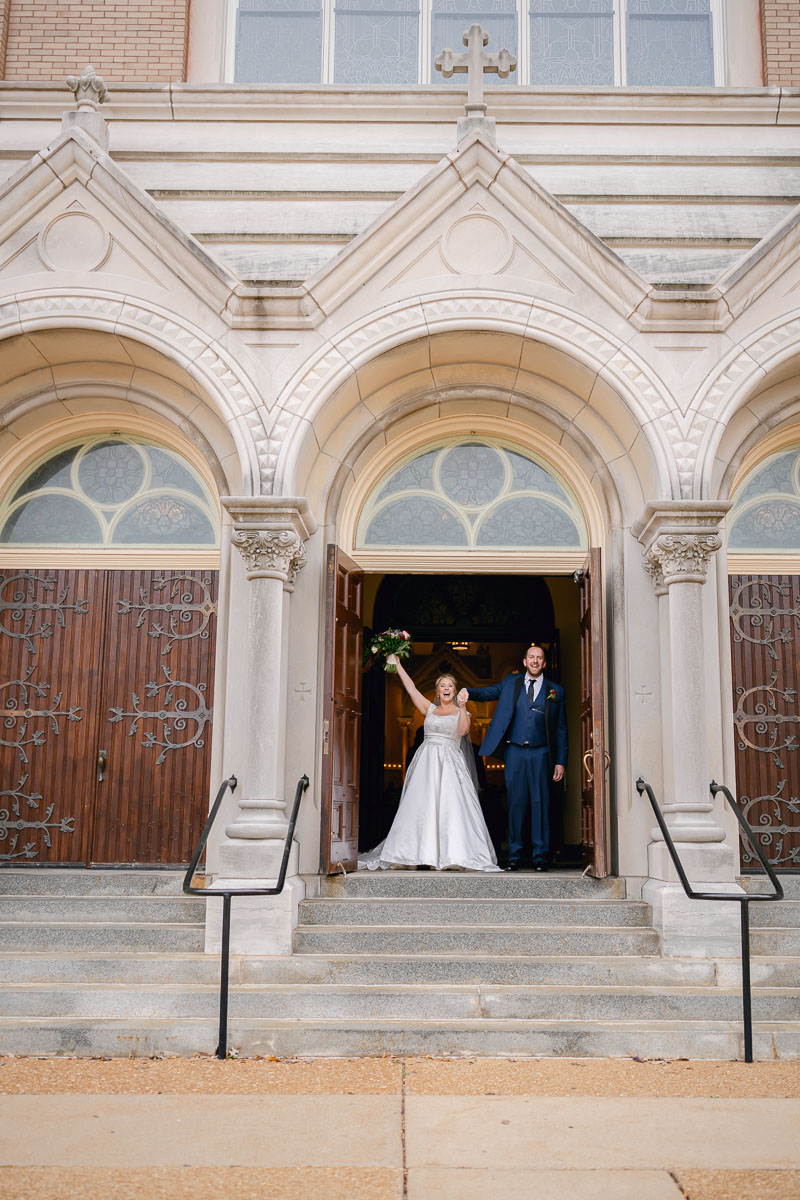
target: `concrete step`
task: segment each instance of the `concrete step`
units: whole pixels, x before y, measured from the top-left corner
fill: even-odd
[[[70,922],[35,923],[31,922],[1,922],[0,927],[0,950],[86,952],[132,951],[180,953],[202,951],[204,947],[204,927],[202,923],[192,924],[124,923],[110,924]]]
[[[740,877],[738,881],[746,891],[757,893],[768,893],[774,890],[768,878],[761,873],[754,875],[745,875]],[[779,873],[778,877],[786,898],[800,900],[800,871],[793,873]]]
[[[776,927],[789,928],[800,928],[800,900],[784,900],[761,903],[754,903],[749,906],[750,922],[751,929],[756,928],[772,928]]]
[[[750,940],[752,954],[785,957],[791,956],[795,957],[800,956],[800,928],[794,927],[753,927],[751,923]]]
[[[398,984],[545,984],[553,986],[581,985],[710,986],[719,981],[715,964],[707,960],[663,960],[659,957],[609,957],[441,955],[298,955],[269,957],[231,956],[230,965],[231,984],[374,984],[388,986]],[[0,953],[0,983],[81,984],[214,983],[219,977],[219,957],[205,954],[163,955],[131,952],[109,955]],[[738,986],[740,975],[731,971],[729,987]],[[773,986],[800,986],[787,976],[783,983],[774,982]]]
[[[450,926],[401,926],[389,925],[355,929],[350,926],[305,926],[296,927],[294,938],[295,953],[334,954],[426,954],[540,955],[545,954],[590,955],[659,954],[660,937],[652,928],[600,928],[561,926]]]
[[[302,954],[283,959],[243,959],[241,966],[241,980],[251,984],[291,982],[394,985],[403,984],[505,984],[562,986],[573,985],[609,985],[710,986],[715,982],[714,963],[698,960],[664,960],[658,957],[616,956],[549,956],[421,954],[325,955]]]
[[[236,1017],[229,1022],[228,1047],[244,1056],[370,1057],[390,1054],[450,1056],[548,1056],[743,1059],[743,1035],[739,1021],[572,1022],[561,1019],[550,1021],[473,1019],[416,1021],[257,1019]],[[90,1018],[46,1019],[32,1017],[0,1019],[0,1055],[138,1056],[213,1053],[217,1043],[217,1020],[212,1018],[97,1020]],[[754,1027],[754,1057],[764,1060],[800,1057],[800,1028],[797,1022],[759,1022]]]
[[[0,901],[0,915],[4,921],[43,923],[47,921],[106,924],[119,922],[136,923],[149,922],[160,923],[196,923],[205,917],[205,901],[199,898],[156,895],[147,897],[135,896],[71,896],[41,895],[19,896],[5,894]]]
[[[594,956],[390,955],[303,955],[283,957],[231,956],[230,984],[378,984],[505,984],[562,986],[714,986],[736,990],[742,985],[740,960],[662,959],[657,956]],[[73,983],[120,984],[214,984],[220,977],[219,956],[187,952],[164,954],[130,951],[104,955],[81,952],[47,953],[0,953],[0,984],[69,984]],[[767,988],[800,988],[800,958],[755,958],[751,960],[752,984]]]
[[[645,927],[651,925],[651,909],[646,903],[621,900],[503,899],[482,900],[461,898],[433,899],[421,897],[408,899],[387,898],[335,899],[317,899],[301,901],[299,908],[300,925],[372,926],[381,925],[446,925],[450,926],[507,925],[516,927],[554,925],[629,927]]]
[[[283,985],[234,986],[229,993],[230,1018],[326,1020],[336,1019],[419,1020],[508,1019],[589,1021],[738,1020],[741,1016],[741,995],[737,992],[714,988],[567,988],[470,985],[455,986],[425,985],[365,986]],[[0,1018],[34,1017],[49,1018],[148,1019],[207,1017],[218,1014],[219,990],[211,985],[180,986],[40,985],[7,986],[0,995]],[[756,989],[753,993],[753,1018],[758,1021],[792,1021],[798,1012],[800,993],[797,989]]]
[[[139,896],[180,896],[185,872],[172,870],[134,869],[128,870],[108,870],[77,868],[68,869],[44,868],[18,869],[3,867],[0,871],[0,895],[115,896],[129,894]]]
[[[428,897],[438,899],[457,897],[482,898],[509,898],[625,899],[625,879],[613,877],[597,880],[574,871],[540,873],[528,872],[489,874],[477,872],[391,870],[370,872],[363,871],[325,877],[309,877],[308,888],[317,888],[319,895],[329,897]]]

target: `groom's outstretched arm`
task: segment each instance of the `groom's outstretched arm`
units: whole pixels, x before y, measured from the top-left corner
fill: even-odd
[[[470,700],[483,701],[492,701],[498,699],[500,695],[502,687],[502,682],[481,688],[466,688],[462,690],[467,692]]]

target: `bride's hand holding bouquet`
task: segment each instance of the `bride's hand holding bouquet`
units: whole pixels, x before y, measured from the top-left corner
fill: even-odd
[[[386,657],[385,670],[391,673],[396,673],[399,660],[407,657],[411,654],[412,648],[410,635],[407,630],[390,629],[372,637],[369,647],[370,654],[380,654]]]

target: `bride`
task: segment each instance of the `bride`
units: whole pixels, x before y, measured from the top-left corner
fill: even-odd
[[[387,838],[375,849],[359,856],[358,869],[370,869],[423,865],[442,870],[451,867],[489,872],[500,870],[482,813],[473,776],[474,764],[469,736],[470,713],[456,701],[457,685],[452,675],[441,675],[436,682],[436,704],[430,703],[416,688],[396,656],[388,655],[387,662],[395,666],[402,683],[417,709],[424,714],[424,739],[409,765],[398,809]]]

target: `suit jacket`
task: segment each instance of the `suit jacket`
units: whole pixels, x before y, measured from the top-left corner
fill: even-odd
[[[513,720],[516,704],[525,679],[525,673],[507,675],[500,683],[483,688],[468,688],[470,699],[481,701],[498,700],[495,712],[479,752],[484,757],[491,756],[503,758],[509,729]],[[545,697],[544,709],[548,748],[551,770],[558,764],[566,766],[568,751],[568,739],[563,687],[544,677],[542,685]]]

